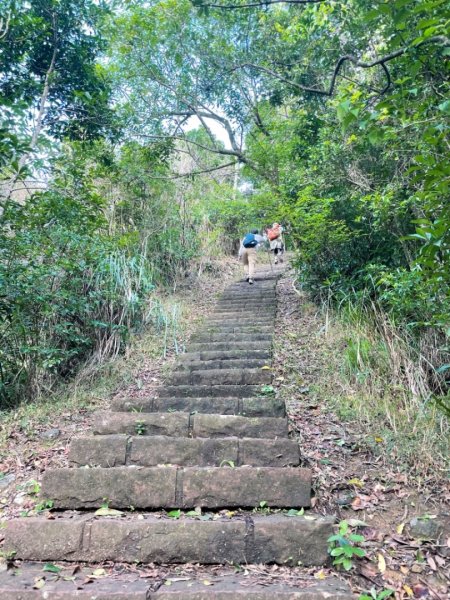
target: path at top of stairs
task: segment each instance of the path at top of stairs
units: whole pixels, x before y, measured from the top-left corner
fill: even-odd
[[[276,306],[276,283],[280,271],[260,269],[254,286],[242,281],[230,285],[179,361],[156,397],[113,401],[112,410],[98,414],[91,435],[73,440],[69,452],[70,468],[46,470],[42,481],[41,500],[53,502],[53,514],[8,521],[3,550],[20,560],[53,562],[172,564],[196,563],[210,565],[264,563],[268,564],[318,566],[327,562],[327,539],[332,533],[333,519],[299,511],[311,505],[311,471],[301,466],[298,442],[289,436],[285,407],[273,394],[271,360]],[[55,600],[76,598],[121,599],[134,598],[220,600],[235,598],[321,600],[327,598],[351,599],[348,587],[334,580],[292,586],[281,583],[246,587],[242,575],[216,579],[206,587],[198,582],[178,582],[169,589],[163,586],[153,592],[149,583],[136,580],[123,584],[108,576],[85,593],[64,585],[58,578],[47,589]],[[24,576],[12,579],[9,572],[0,576],[0,598],[10,600],[44,598],[30,583],[40,568],[32,562],[23,564]],[[102,505],[104,515],[95,514]]]

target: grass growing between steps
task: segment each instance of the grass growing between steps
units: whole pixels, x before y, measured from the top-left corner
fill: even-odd
[[[0,413],[0,517],[18,515],[33,509],[37,503],[33,490],[37,489],[41,474],[46,468],[67,466],[67,447],[73,437],[88,433],[94,411],[108,407],[111,398],[118,395],[134,396],[145,395],[163,382],[164,375],[199,324],[212,309],[220,292],[240,273],[239,265],[232,259],[223,259],[199,277],[186,278],[177,284],[175,291],[163,290],[150,298],[148,307],[149,325],[142,333],[132,338],[124,354],[112,360],[87,364],[74,381],[49,391],[34,402],[22,405],[13,410]]]
[[[449,452],[449,423],[435,405],[419,393],[414,394],[405,381],[423,382],[401,339],[391,340],[390,346],[358,317],[346,315],[345,320],[321,310],[293,288],[293,279],[287,274],[278,285],[279,306],[274,367],[274,384],[278,395],[287,402],[291,430],[299,439],[303,465],[312,468],[316,495],[313,501],[314,509],[324,514],[335,514],[338,521],[348,520],[356,533],[364,536],[365,557],[354,560],[348,576],[354,589],[366,594],[373,588],[378,593],[391,588],[396,598],[419,597],[445,598],[450,590],[446,567],[450,529],[447,503],[449,499],[446,475]]]

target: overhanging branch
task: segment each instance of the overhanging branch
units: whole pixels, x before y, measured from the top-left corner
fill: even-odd
[[[178,174],[166,177],[162,176],[150,176],[151,179],[175,180],[182,178],[193,177],[197,175],[209,173],[223,169],[235,165],[235,161],[217,166],[190,172],[188,173]]]
[[[316,4],[326,1],[324,0],[263,0],[241,4],[223,4],[204,2],[201,0],[191,0],[194,5],[199,8],[213,8],[225,10],[231,10],[252,8],[259,7],[266,7],[270,5],[284,3],[282,4],[301,5]]]
[[[233,70],[250,67],[267,74],[287,84],[304,92],[312,93],[329,97],[333,95],[337,79],[343,66],[347,62],[351,62],[355,66],[364,69],[368,69],[377,66],[381,66],[386,76],[386,83],[383,89],[378,93],[383,94],[387,92],[391,85],[391,78],[386,63],[405,54],[413,48],[418,48],[432,43],[436,43],[445,46],[450,46],[450,40],[445,36],[434,36],[423,41],[415,46],[405,46],[391,53],[370,62],[365,62],[352,55],[345,55],[339,58],[336,64],[328,89],[322,89],[303,85],[293,81],[266,67],[252,63],[244,63],[233,68]]]

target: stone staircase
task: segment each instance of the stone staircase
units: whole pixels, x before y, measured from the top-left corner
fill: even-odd
[[[46,470],[41,486],[41,499],[53,501],[52,518],[36,517],[8,521],[3,551],[23,561],[24,576],[12,578],[9,573],[0,575],[0,596],[2,600],[90,598],[124,600],[130,598],[213,600],[240,598],[264,600],[271,598],[314,600],[327,598],[352,599],[347,586],[333,578],[300,587],[276,583],[243,587],[244,577],[212,578],[208,587],[198,582],[182,582],[153,591],[147,583],[131,581],[125,586],[114,585],[107,576],[85,592],[63,585],[60,577],[45,586],[46,595],[30,586],[36,561],[92,563],[141,563],[172,564],[197,563],[208,565],[267,563],[295,566],[321,566],[327,562],[327,539],[332,533],[333,519],[307,513],[303,516],[288,516],[286,509],[311,507],[311,472],[301,467],[298,443],[289,437],[285,406],[272,394],[271,354],[276,305],[276,272],[260,270],[254,286],[239,281],[226,288],[214,311],[180,359],[166,385],[157,396],[136,400],[117,400],[110,411],[97,414],[92,436],[73,440],[69,452],[70,468]],[[94,511],[102,506],[123,511],[115,516],[97,516]],[[188,511],[174,519],[162,511]]]

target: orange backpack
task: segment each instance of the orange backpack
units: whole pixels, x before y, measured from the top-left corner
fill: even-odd
[[[281,233],[280,228],[279,226],[274,228],[268,229],[267,234],[269,241],[272,241],[278,238],[280,235]]]

